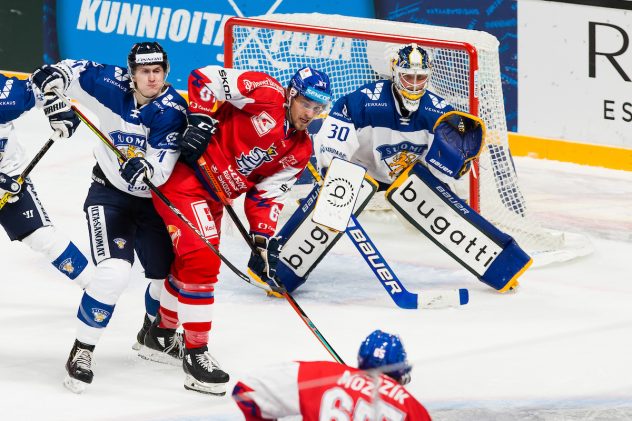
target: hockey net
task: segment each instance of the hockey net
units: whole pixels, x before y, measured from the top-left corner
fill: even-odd
[[[368,82],[383,78],[390,78],[389,58],[401,45],[414,42],[430,52],[433,62],[433,71],[429,89],[442,97],[456,109],[476,115],[483,119],[487,128],[485,146],[466,188],[458,187],[457,193],[469,201],[470,205],[500,229],[514,237],[520,245],[532,254],[552,252],[564,248],[565,238],[563,233],[544,229],[527,215],[527,204],[518,184],[518,180],[509,149],[501,81],[497,39],[486,32],[335,15],[311,14],[274,14],[251,18],[231,18],[225,25],[225,66],[262,71],[271,75],[285,85],[300,66],[309,65],[326,72],[332,81],[334,100]],[[383,195],[378,194],[379,198],[370,205],[370,209],[387,209]]]

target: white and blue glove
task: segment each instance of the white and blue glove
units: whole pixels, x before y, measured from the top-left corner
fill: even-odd
[[[72,110],[70,106],[55,94],[46,94],[44,97],[44,114],[48,117],[51,128],[58,133],[59,136],[63,138],[68,138],[72,136],[81,122],[77,115]]]
[[[54,94],[54,88],[61,92],[59,93],[64,93],[69,87],[72,77],[72,71],[66,64],[62,63],[51,65],[45,65],[35,70],[32,75],[31,78],[32,83],[40,90],[42,94]]]
[[[142,185],[146,176],[149,180],[153,175],[153,167],[145,158],[139,157],[135,157],[130,159],[129,159],[123,163],[119,171],[122,178],[130,184],[136,186]]]

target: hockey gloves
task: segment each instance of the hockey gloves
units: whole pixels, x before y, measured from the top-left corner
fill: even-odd
[[[119,170],[122,178],[130,184],[134,186],[140,186],[144,181],[145,177],[150,178],[153,176],[153,167],[144,157],[134,157],[124,162]]]
[[[11,195],[8,200],[8,203],[12,203],[18,200],[19,197],[17,196],[20,191],[22,186],[17,180],[18,176],[12,177],[4,173],[0,172],[0,197],[2,197],[7,193]]]
[[[197,168],[197,161],[202,155],[208,146],[212,136],[215,132],[218,121],[209,116],[202,114],[188,114],[188,126],[182,135],[180,143],[181,155],[181,159],[186,163],[193,168]]]
[[[485,127],[483,121],[477,117],[457,111],[451,111],[441,116],[434,125],[434,138],[425,157],[426,163],[431,167],[455,179],[459,179],[469,171],[472,161],[479,155],[482,148],[485,136]]]
[[[51,128],[64,138],[68,138],[72,136],[80,123],[80,120],[70,106],[55,94],[46,94],[44,97],[44,114],[48,117]]]
[[[42,94],[54,94],[53,89],[57,89],[63,93],[68,89],[72,78],[72,71],[65,63],[58,63],[53,65],[45,65],[35,70],[31,77],[32,83],[40,90]]]
[[[263,235],[252,234],[253,241],[258,253],[252,252],[248,264],[248,272],[257,282],[264,282],[272,286],[278,286],[274,279],[276,275],[276,267],[278,263],[281,246],[278,238],[274,237],[269,239]],[[277,293],[270,293],[275,296],[282,297]]]

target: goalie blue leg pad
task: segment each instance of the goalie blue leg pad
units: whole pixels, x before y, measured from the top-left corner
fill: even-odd
[[[516,286],[518,277],[531,265],[532,260],[518,245],[512,237],[502,232],[471,208],[459,198],[443,183],[431,174],[425,166],[417,163],[400,175],[387,192],[387,199],[398,213],[480,280],[500,292],[504,292]]]
[[[292,292],[306,281],[308,276],[341,237],[342,233],[331,230],[312,221],[312,216],[320,190],[320,186],[315,186],[308,196],[302,200],[298,208],[277,234],[282,245],[276,274],[283,284],[287,291]],[[365,177],[355,204],[353,214],[359,215],[377,189],[377,183]]]

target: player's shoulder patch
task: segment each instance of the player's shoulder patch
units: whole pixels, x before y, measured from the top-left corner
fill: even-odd
[[[445,99],[431,91],[427,91],[425,95],[422,98],[420,106],[426,111],[436,114],[438,116],[442,115],[445,113],[453,110],[453,107]]]

